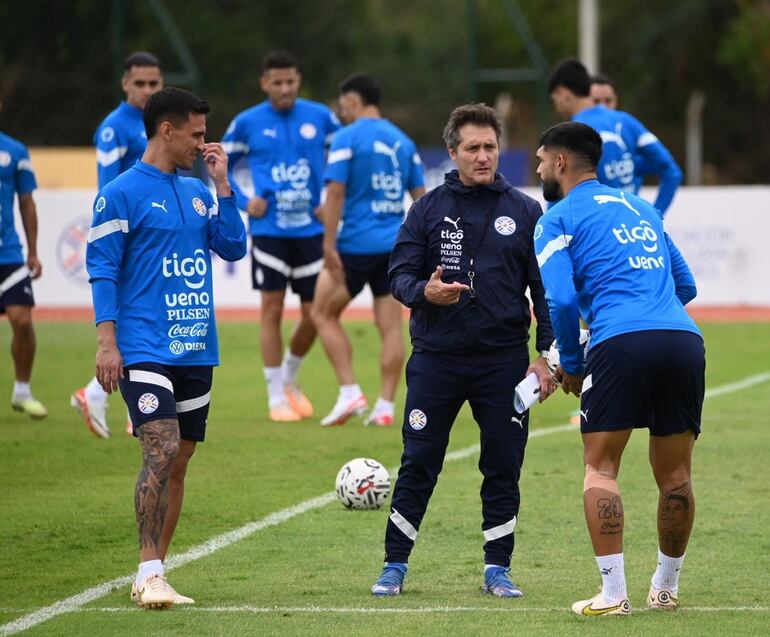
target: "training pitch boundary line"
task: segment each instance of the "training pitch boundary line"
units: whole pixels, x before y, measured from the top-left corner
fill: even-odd
[[[231,531],[219,535],[182,553],[169,557],[165,566],[169,571],[212,554],[252,535],[258,531],[280,524],[300,514],[322,507],[336,499],[336,493],[332,491],[281,510]],[[29,613],[17,619],[0,626],[0,635],[7,636],[26,630],[62,614],[81,611],[84,605],[101,598],[118,588],[127,587],[134,578],[133,574],[116,578]],[[770,380],[770,370],[741,380],[716,387],[705,392],[705,399],[743,390]],[[532,430],[529,434],[529,438],[535,438],[557,433],[576,430],[577,426],[572,424]],[[475,444],[465,448],[446,454],[445,463],[460,460],[479,453],[479,445]],[[410,612],[416,609],[350,609],[350,612]],[[296,609],[296,612],[344,612],[331,610],[306,610]],[[734,610],[752,610],[752,607],[741,607]],[[730,609],[715,608],[714,612]],[[540,612],[546,612],[554,609],[540,609]],[[396,473],[396,469],[390,470],[391,474]]]
[[[463,606],[453,607],[447,606],[425,607],[387,607],[383,608],[369,607],[328,607],[316,606],[282,607],[277,606],[267,607],[242,605],[236,606],[203,607],[199,606],[181,606],[176,608],[174,612],[189,613],[235,613],[248,614],[295,613],[318,614],[322,613],[343,614],[416,614],[480,612],[485,613],[541,613],[564,612],[566,607],[526,607],[522,606],[488,607]],[[678,607],[677,614],[684,612],[706,613],[727,612],[754,612],[765,613],[770,612],[770,607],[762,606],[725,606],[723,607]],[[136,606],[125,606],[123,607],[96,607],[78,608],[70,613],[104,613],[111,614],[142,612],[148,612]],[[30,609],[20,609],[0,608],[0,612],[26,612]],[[648,608],[634,608],[633,613],[648,612]]]

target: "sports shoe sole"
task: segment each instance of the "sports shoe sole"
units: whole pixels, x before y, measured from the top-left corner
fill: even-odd
[[[92,418],[86,401],[77,396],[77,392],[71,395],[70,400],[70,405],[77,410],[78,410],[86,426],[91,433],[97,437],[104,439],[110,438],[111,436],[109,429],[101,428]]]

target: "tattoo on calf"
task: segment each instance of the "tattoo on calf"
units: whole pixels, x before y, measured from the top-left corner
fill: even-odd
[[[692,526],[694,507],[694,499],[690,482],[687,481],[672,488],[664,490],[660,496],[658,522],[660,533],[661,551],[667,555],[680,555],[684,552]]]
[[[159,548],[161,533],[165,519],[168,505],[168,482],[172,467],[179,450],[179,426],[176,420],[164,419],[146,423],[136,430],[142,445],[143,455],[143,463],[138,476],[135,491],[135,506],[140,550],[146,548]]]

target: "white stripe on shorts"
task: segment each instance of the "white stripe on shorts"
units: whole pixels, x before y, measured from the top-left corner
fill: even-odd
[[[515,515],[512,520],[496,527],[490,528],[482,533],[486,542],[493,541],[513,533],[516,525],[517,519]]]
[[[173,394],[174,390],[171,380],[161,374],[144,370],[129,370],[129,381],[156,385],[165,388]]]
[[[26,265],[21,265],[18,269],[14,271],[0,283],[0,295],[4,294],[8,290],[22,281],[31,274]]]
[[[394,509],[392,514],[390,515],[390,519],[398,529],[402,531],[408,538],[414,542],[417,538],[418,532],[399,512]]]
[[[320,272],[323,266],[324,259],[322,258],[310,263],[293,269],[291,273],[291,279],[297,279],[306,277],[316,275]]]
[[[209,404],[210,400],[210,392],[208,392],[201,396],[176,403],[176,409],[177,413],[182,413],[196,410]]]
[[[257,247],[253,247],[253,256],[258,263],[282,274],[288,278],[291,274],[292,270],[288,264],[276,257],[258,249]]]

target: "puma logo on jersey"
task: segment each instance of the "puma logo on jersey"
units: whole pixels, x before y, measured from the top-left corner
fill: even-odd
[[[398,159],[396,153],[401,144],[400,140],[394,144],[392,148],[383,142],[376,139],[373,144],[373,149],[375,153],[383,154],[387,156],[391,159],[394,169],[398,169],[399,167]]]
[[[450,219],[449,217],[445,216],[443,220],[444,221],[453,225],[455,229],[455,230],[459,230],[458,225],[459,222],[461,218],[459,217],[455,220]]]
[[[596,195],[592,198],[600,205],[608,203],[619,203],[623,205],[632,211],[638,216],[641,216],[639,212],[626,200],[622,192],[621,191],[621,196],[617,197],[613,195]]]
[[[163,203],[151,202],[151,207],[154,208],[159,208],[163,210],[163,211],[167,213],[166,204],[166,199],[161,202]]]

